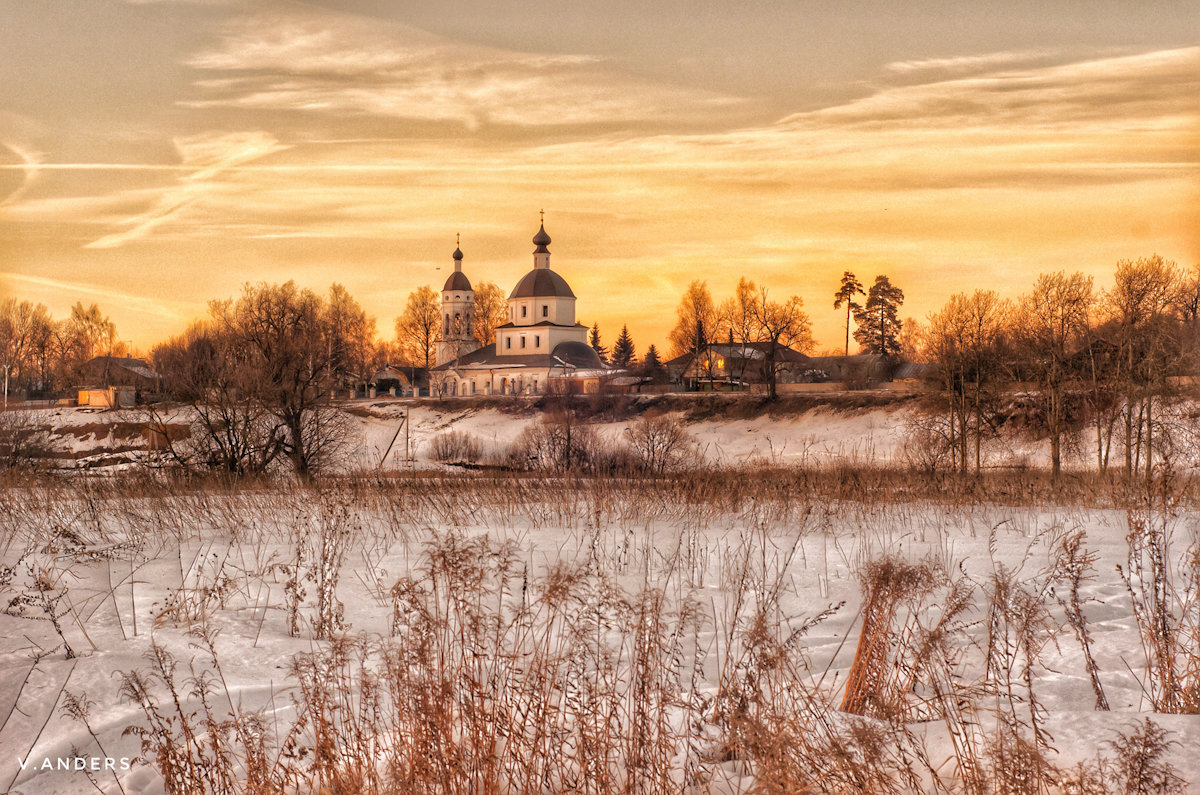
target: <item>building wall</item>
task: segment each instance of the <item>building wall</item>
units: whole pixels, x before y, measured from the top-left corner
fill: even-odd
[[[548,355],[560,342],[571,341],[587,342],[587,329],[579,326],[558,327],[554,326],[532,326],[525,328],[505,328],[497,331],[496,352],[498,356],[534,355],[532,354]]]
[[[509,299],[509,320],[518,325],[531,325],[546,321],[562,325],[571,325],[575,323],[575,298],[565,298],[533,297],[533,298]]]
[[[545,393],[549,379],[550,368],[532,368],[528,367],[512,368],[497,367],[489,370],[466,371],[442,373],[434,384],[434,388],[437,394],[445,396],[464,396],[535,394]]]

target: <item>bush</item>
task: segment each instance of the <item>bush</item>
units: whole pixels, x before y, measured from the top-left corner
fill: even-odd
[[[0,411],[0,469],[29,468],[53,456],[50,444],[50,435],[48,429],[35,423],[31,415],[24,411]]]
[[[541,422],[527,428],[515,442],[509,453],[509,462],[513,468],[546,471],[556,473],[572,472],[581,473],[616,472],[628,465],[620,452],[602,438],[592,426],[581,423],[573,412],[565,411],[547,415]]]
[[[646,415],[639,419],[625,431],[631,448],[642,468],[654,474],[661,474],[686,462],[695,452],[695,441],[679,419],[667,415],[657,416]]]
[[[431,442],[431,450],[434,460],[445,463],[464,463],[475,464],[480,460],[483,454],[482,446],[477,438],[468,433],[459,431],[448,431],[434,437]]]

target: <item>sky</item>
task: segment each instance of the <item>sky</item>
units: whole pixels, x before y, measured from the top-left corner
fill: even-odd
[[[0,293],[40,301],[61,317],[75,301],[99,304],[125,339],[143,351],[205,314],[207,300],[234,296],[245,282],[290,280],[323,292],[335,281],[347,286],[389,338],[410,290],[444,283],[459,233],[467,277],[510,290],[529,267],[541,209],[551,238],[552,264],[575,289],[579,321],[598,324],[608,345],[626,323],[640,352],[653,341],[663,351],[680,297],[692,280],[704,280],[719,303],[744,275],[781,300],[798,294],[813,321],[818,350],[838,348],[845,332],[832,295],[846,269],[868,285],[881,273],[906,292],[902,316],[923,319],[954,293],[983,287],[1016,298],[1043,272],[1083,270],[1105,286],[1118,260],[1158,253],[1187,267],[1200,262],[1200,13],[1193,2],[1101,0],[910,0],[612,0],[570,3],[559,0],[343,0],[0,0]]]

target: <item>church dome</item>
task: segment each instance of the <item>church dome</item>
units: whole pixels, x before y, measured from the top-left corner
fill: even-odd
[[[576,298],[574,294],[564,278],[557,273],[547,268],[535,268],[525,275],[510,294],[509,299],[524,298]]]
[[[450,274],[443,288],[443,292],[450,291],[471,291],[472,289],[469,280],[463,272],[459,271],[455,271]]]
[[[603,365],[596,351],[584,342],[574,341],[564,341],[555,346],[551,354],[551,358],[556,358],[569,365],[579,369],[603,369]]]
[[[456,247],[455,251],[454,251],[452,256],[455,261],[463,261],[463,254],[460,248]]]
[[[544,228],[544,223],[539,227],[539,232],[533,237],[532,241],[538,248],[539,253],[552,242],[550,237]]]

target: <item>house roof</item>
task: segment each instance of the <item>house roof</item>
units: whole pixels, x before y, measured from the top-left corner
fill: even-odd
[[[129,357],[105,356],[99,356],[89,360],[84,366],[88,368],[96,368],[108,370],[112,368],[119,368],[143,378],[152,380],[158,378],[157,374],[145,360]]]

